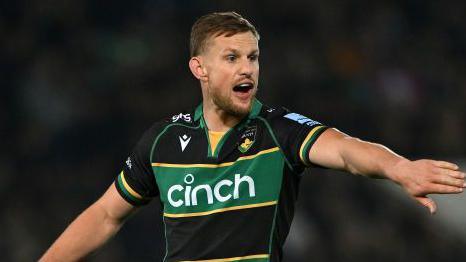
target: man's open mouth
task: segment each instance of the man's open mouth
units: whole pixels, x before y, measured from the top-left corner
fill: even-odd
[[[246,93],[254,87],[252,83],[244,83],[237,85],[233,87],[233,91],[236,92]]]

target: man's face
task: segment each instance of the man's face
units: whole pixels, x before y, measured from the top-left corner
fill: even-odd
[[[206,72],[207,77],[203,87],[204,99],[211,100],[204,102],[209,102],[219,109],[224,111],[229,114],[236,116],[244,116],[248,114],[252,106],[253,100],[257,91],[259,71],[259,65],[258,58],[259,54],[258,41],[254,35],[250,32],[246,32],[236,34],[230,37],[220,36],[210,39],[207,44],[205,51],[201,55]]]

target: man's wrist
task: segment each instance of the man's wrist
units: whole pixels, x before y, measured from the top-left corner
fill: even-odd
[[[401,184],[400,171],[400,166],[401,166],[412,161],[403,157],[397,157],[391,161],[387,161],[387,162],[383,168],[383,174],[386,179],[389,179],[398,184]]]

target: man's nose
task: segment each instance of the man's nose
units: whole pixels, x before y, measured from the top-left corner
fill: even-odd
[[[251,77],[253,73],[253,68],[254,66],[252,62],[247,59],[248,60],[242,61],[242,62],[240,66],[240,75],[248,77]]]

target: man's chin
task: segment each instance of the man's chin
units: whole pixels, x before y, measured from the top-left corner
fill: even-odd
[[[244,117],[248,115],[250,111],[252,106],[252,102],[248,102],[250,103],[231,104],[226,108],[224,108],[225,112],[226,112],[231,115],[237,117]]]
[[[248,115],[252,107],[254,96],[253,96],[248,99],[240,99],[233,97],[233,98],[229,100],[223,99],[214,99],[214,103],[221,109],[228,114],[233,116],[236,117],[242,118]]]
[[[236,99],[233,99],[232,107],[237,114],[238,115],[243,116],[248,115],[251,110],[253,102],[254,96],[253,96],[246,100],[233,101]]]

